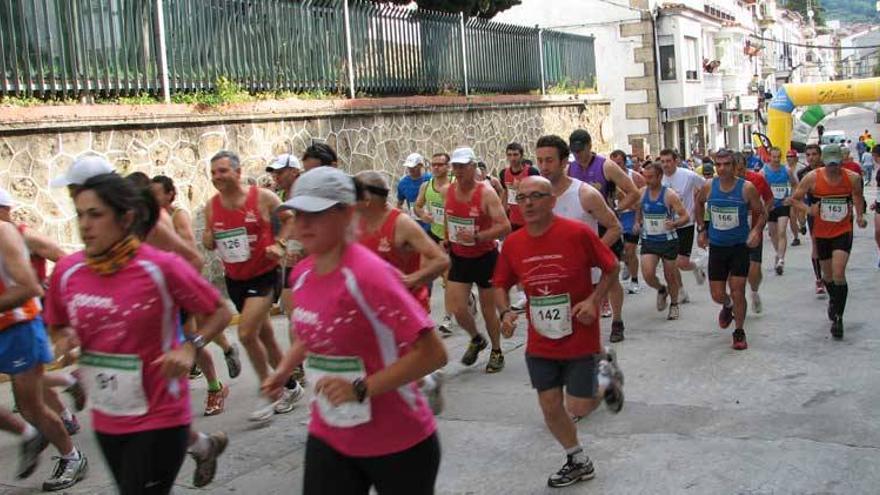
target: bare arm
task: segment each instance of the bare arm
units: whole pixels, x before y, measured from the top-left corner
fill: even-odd
[[[747,182],[744,184],[743,193],[744,197],[748,203],[751,214],[752,221],[752,225],[747,244],[750,247],[755,247],[760,244],[767,218],[767,211],[765,206],[756,187],[752,184]]]
[[[855,211],[856,222],[860,228],[865,228],[867,224],[866,220],[864,218],[863,211],[865,211],[865,201],[863,191],[863,182],[861,176],[847,171],[847,178],[851,181],[853,189],[853,204]]]
[[[409,288],[429,283],[448,269],[450,264],[449,256],[434,242],[428,236],[419,224],[413,219],[406,215],[399,215],[396,220],[395,243],[408,245],[412,250],[420,255],[422,261],[420,269],[411,274],[405,274],[403,278],[404,284]]]
[[[481,242],[500,238],[511,232],[511,226],[501,202],[497,194],[491,189],[484,189],[482,198],[483,200],[484,211],[488,213],[492,220],[492,226],[487,230],[478,232],[476,241]]]
[[[619,210],[625,210],[632,209],[639,198],[638,190],[633,182],[627,174],[618,166],[609,160],[604,163],[604,172],[606,177],[615,184],[616,188],[624,195],[622,200],[617,205]]]
[[[216,247],[212,229],[213,225],[212,218],[212,209],[210,201],[205,208],[205,223],[202,238],[202,243],[204,248],[212,252]]]
[[[811,213],[810,208],[804,202],[805,196],[812,191],[815,180],[815,172],[811,170],[799,183],[797,188],[791,198],[791,205],[809,216]]]
[[[666,206],[671,209],[675,214],[675,220],[671,222],[674,230],[682,227],[690,222],[690,218],[684,205],[679,196],[671,188],[667,188],[665,196]]]
[[[149,244],[162,250],[175,253],[181,256],[197,270],[201,270],[204,260],[194,246],[186,242],[175,232],[173,224],[170,219],[167,212],[160,210],[160,219],[147,236],[146,241]]]
[[[3,261],[3,267],[8,277],[13,283],[6,287],[0,295],[0,313],[19,307],[32,298],[41,296],[43,291],[36,276],[27,258],[24,240],[12,223],[0,222],[0,257]]]
[[[715,179],[710,179],[701,187],[695,191],[695,206],[694,211],[695,217],[694,221],[698,232],[698,246],[705,249],[708,245],[708,233],[704,227],[705,217],[705,203],[708,197],[712,182]]]
[[[40,257],[56,262],[67,254],[57,243],[45,236],[31,229],[27,229],[24,233],[25,242],[29,251]]]
[[[419,192],[414,207],[414,213],[419,219],[426,223],[433,223],[433,217],[425,210],[426,200],[426,191],[430,184],[430,180],[429,182],[424,182],[420,187]]]
[[[594,217],[600,225],[606,229],[604,234],[601,239],[604,244],[609,247],[614,245],[621,237],[622,229],[618,219],[614,213],[605,201],[601,193],[591,186],[585,184],[580,186],[579,197],[581,204],[585,211]]]
[[[173,224],[176,232],[184,241],[193,246],[195,246],[196,242],[192,227],[191,217],[187,211],[180,209],[172,217]]]

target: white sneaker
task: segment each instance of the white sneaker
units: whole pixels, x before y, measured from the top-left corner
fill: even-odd
[[[698,285],[702,285],[705,283],[706,275],[704,269],[700,266],[696,266],[693,271],[696,282]]]
[[[271,402],[262,398],[260,401],[261,404],[259,408],[255,410],[249,415],[248,420],[252,422],[263,423],[267,423],[272,420],[275,413],[275,408],[276,402]]]
[[[297,383],[297,387],[294,389],[285,388],[280,399],[274,404],[274,414],[283,414],[291,412],[294,408],[295,404],[306,394],[301,384]]]
[[[641,287],[639,283],[638,282],[634,282],[631,280],[627,282],[626,287],[627,293],[632,294],[639,294],[640,292]]]
[[[437,416],[443,412],[445,405],[443,390],[445,379],[444,373],[440,370],[434,372],[430,375],[432,378],[434,383],[434,387],[430,389],[423,387],[422,390],[434,415]]]
[[[516,299],[511,305],[511,309],[515,311],[522,311],[525,309],[527,302],[527,297],[524,292],[517,290],[515,295]]]
[[[690,303],[690,300],[689,295],[683,287],[679,289],[679,302],[683,304],[686,303]]]
[[[756,314],[761,314],[763,309],[761,299],[759,293],[755,291],[751,292],[751,297],[752,305],[753,309]]]

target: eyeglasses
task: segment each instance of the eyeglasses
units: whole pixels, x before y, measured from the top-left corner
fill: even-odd
[[[527,199],[531,201],[536,201],[546,197],[552,196],[552,193],[540,192],[536,191],[528,194],[516,194],[515,198],[517,202],[525,202]]]

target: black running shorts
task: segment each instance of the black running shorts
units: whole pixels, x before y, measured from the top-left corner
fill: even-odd
[[[598,361],[596,355],[591,354],[583,357],[568,359],[552,359],[526,355],[526,362],[532,386],[539,392],[564,387],[565,393],[574,397],[583,398],[595,398],[598,389],[597,372]]]
[[[690,257],[693,250],[695,226],[690,224],[689,226],[683,227],[677,229],[678,245],[678,256]]]
[[[710,281],[726,281],[730,276],[737,277],[747,277],[749,268],[749,248],[744,244],[732,246],[709,246],[708,275]]]
[[[646,240],[642,242],[641,251],[641,255],[655,255],[666,261],[675,261],[679,253],[679,244],[677,239],[673,239],[661,242]]]
[[[239,313],[243,310],[246,299],[253,297],[262,297],[271,296],[273,303],[278,301],[282,287],[282,273],[280,268],[276,267],[268,272],[247,280],[233,280],[227,277],[225,279],[228,294]]]
[[[833,251],[843,251],[850,253],[852,248],[853,238],[852,232],[849,232],[833,238],[815,238],[817,254],[819,260],[828,260],[832,258]]]
[[[778,222],[779,218],[784,217],[790,217],[791,206],[780,206],[775,208],[769,213],[767,223],[774,223]]]
[[[448,281],[469,284],[475,284],[482,289],[488,289],[492,288],[492,284],[491,280],[493,275],[498,256],[497,248],[483,255],[476,258],[468,258],[459,256],[450,252],[451,263],[448,275]]]

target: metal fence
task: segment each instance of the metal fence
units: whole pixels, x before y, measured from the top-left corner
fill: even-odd
[[[363,0],[99,0],[0,0],[0,96],[76,97],[88,94],[107,97],[211,90],[219,77],[224,77],[251,91],[280,90],[297,92],[314,91],[378,95],[454,92],[524,92],[561,84],[592,87],[595,81],[594,38],[499,23],[456,15],[376,4]]]

